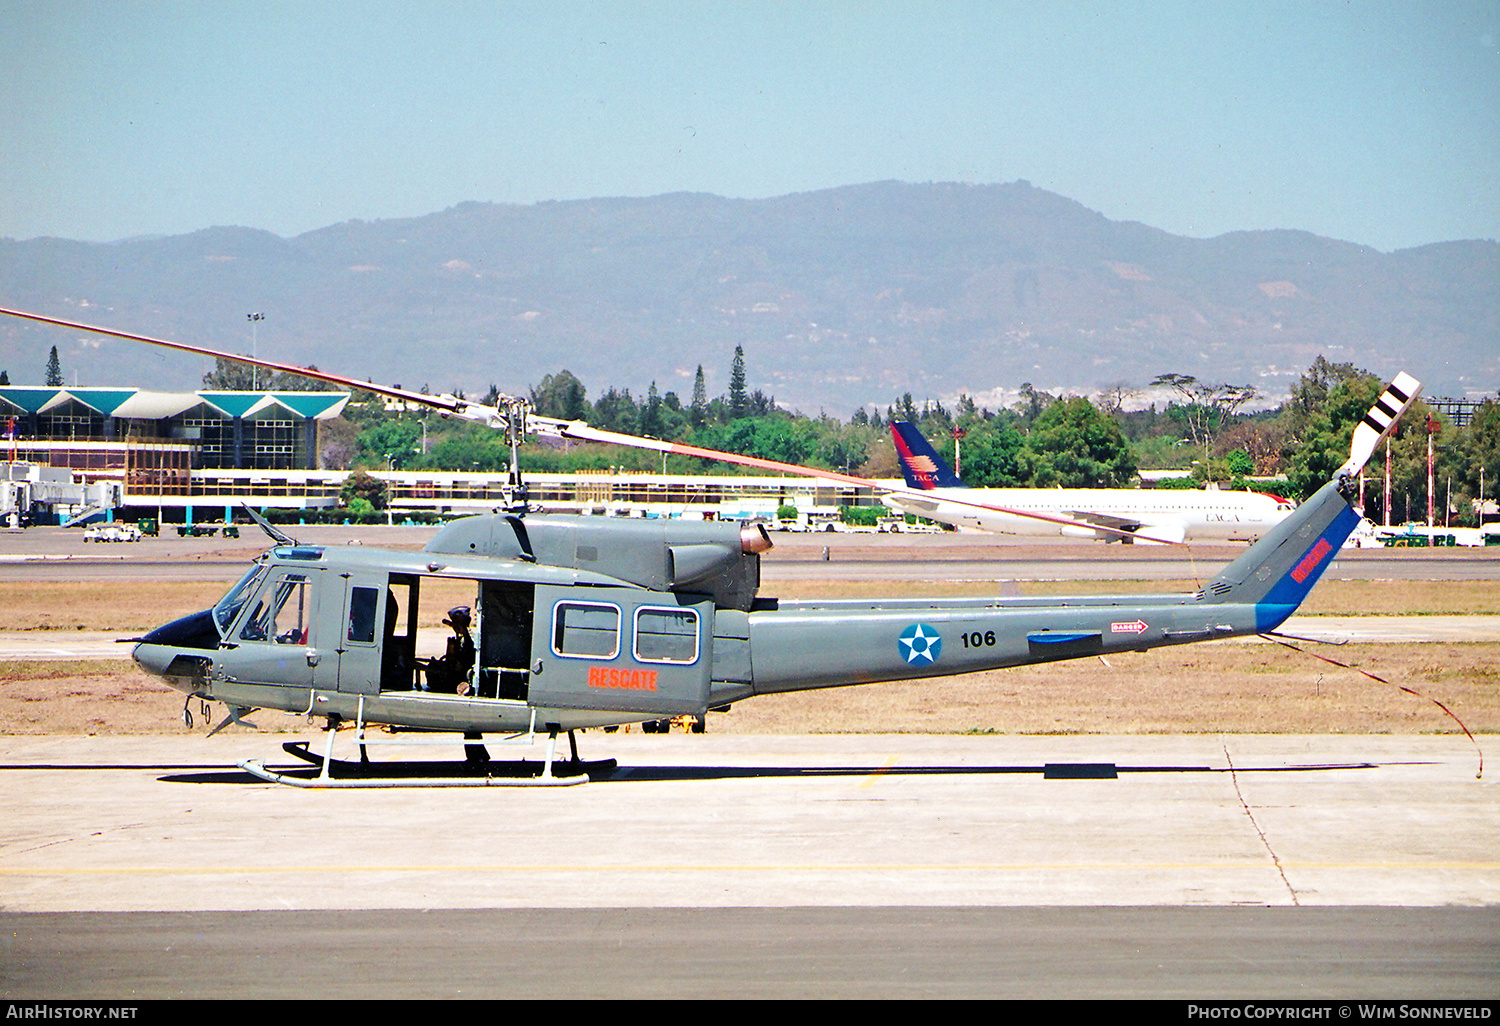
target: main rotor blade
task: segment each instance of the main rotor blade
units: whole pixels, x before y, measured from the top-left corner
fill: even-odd
[[[866,487],[878,492],[909,497],[929,502],[940,501],[984,513],[997,513],[1112,535],[1124,539],[1133,539],[1138,536],[1128,531],[1070,518],[1014,509],[956,498],[946,493],[937,501],[931,493],[882,483],[870,479],[750,456],[599,430],[582,423],[533,417],[528,420],[530,429],[540,434],[548,434],[579,441],[593,441],[733,463],[786,474],[827,480],[858,487]],[[1166,539],[1151,539],[1167,544],[1182,544]]]
[[[495,408],[449,396],[433,396],[397,387],[381,385],[316,369],[137,334],[85,323],[70,321],[15,309],[0,307],[0,313],[45,324],[150,344],[206,357],[231,360],[274,371],[294,374],[347,388],[365,390],[390,398],[434,408],[451,415],[479,421],[487,421],[486,413],[498,418]]]
[[[497,408],[448,396],[433,396],[390,386],[385,386],[315,369],[211,349],[8,308],[0,307],[0,313],[51,325],[150,344],[215,359],[226,359],[281,372],[290,373],[439,410],[443,414],[501,429],[507,426],[507,417]],[[874,480],[765,459],[594,429],[584,423],[527,415],[525,431],[579,441],[593,441],[738,464],[786,474],[828,480],[885,493],[932,501],[931,494],[898,486],[883,485]],[[1068,518],[957,499],[945,494],[942,501],[984,513],[997,513],[1131,539],[1136,536],[1131,532]],[[502,403],[513,408],[527,406],[525,400],[502,396]]]

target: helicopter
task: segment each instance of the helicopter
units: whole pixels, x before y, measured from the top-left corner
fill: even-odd
[[[380,767],[365,757],[366,726],[463,733],[473,775],[425,779],[425,784],[581,783],[575,731],[707,714],[750,698],[801,690],[936,677],[1273,632],[1297,609],[1361,518],[1355,507],[1360,469],[1420,393],[1420,383],[1403,372],[1392,381],[1354,432],[1349,457],[1323,487],[1194,593],[1064,597],[889,598],[786,601],[760,595],[760,558],[772,542],[760,524],[617,519],[529,512],[516,451],[525,433],[638,446],[866,485],[852,476],[609,432],[531,414],[525,400],[504,398],[495,406],[377,386],[324,372],[0,308],[1,313],[296,373],[401,399],[510,432],[512,493],[506,508],[449,522],[418,552],[299,543],[255,516],[275,541],[213,607],[166,624],[137,639],[131,657],[145,671],[191,698],[223,702],[235,722],[257,708],[323,716],[328,726],[322,757],[295,743],[286,750],[322,768],[316,779],[274,773],[255,761],[239,765],[266,780],[303,786],[385,786]],[[532,739],[547,737],[545,762],[523,773],[502,775],[489,764],[484,736]],[[433,639],[419,639],[421,610],[461,595],[448,615],[453,634],[442,657],[421,658]],[[362,748],[360,764],[332,760],[333,734],[346,721],[354,721]],[[566,732],[572,745],[571,773],[553,774],[556,740]]]

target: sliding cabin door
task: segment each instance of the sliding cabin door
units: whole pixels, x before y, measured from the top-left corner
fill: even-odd
[[[709,689],[713,604],[678,605],[661,593],[637,592],[624,589],[570,588],[538,585],[536,591],[529,700],[535,706],[582,708],[666,715],[705,713]]]

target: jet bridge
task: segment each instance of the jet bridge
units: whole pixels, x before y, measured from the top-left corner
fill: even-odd
[[[119,482],[106,481],[86,484],[70,469],[17,461],[0,463],[0,526],[14,528],[47,523],[71,526],[95,515],[107,513],[122,506],[123,488]]]

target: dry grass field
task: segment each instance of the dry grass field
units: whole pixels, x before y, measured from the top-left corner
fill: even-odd
[[[1432,700],[1442,701],[1473,733],[1500,733],[1500,644],[1352,645],[1322,652],[1391,681],[1387,685],[1280,646],[1259,642],[1219,642],[1022,668],[920,682],[902,682],[754,699],[710,718],[710,731],[749,733],[911,732],[1092,733],[1272,732],[1285,733],[1445,733],[1459,728]],[[203,733],[224,709],[192,701],[193,727],[183,723],[184,699],[123,661],[0,662],[0,734],[101,733]],[[8,584],[0,611],[0,630],[85,630],[135,633],[213,604],[223,585],[110,583]],[[1331,582],[1322,583],[1302,611],[1324,615],[1498,613],[1500,585],[1481,582]],[[866,584],[785,586],[775,589],[785,598],[878,594],[982,593],[988,586]],[[1091,583],[1076,585],[1022,585],[1025,594],[1183,590],[1183,584]],[[448,605],[466,601],[459,593],[424,595],[424,624],[437,626]],[[299,716],[262,712],[250,718],[263,730],[303,730]]]
[[[97,581],[93,582],[13,582],[4,584],[4,600],[0,604],[0,630],[78,630],[144,632],[180,616],[210,607],[223,595],[226,585],[213,583]],[[1500,584],[1482,581],[1327,581],[1320,583],[1299,612],[1310,615],[1441,615],[1500,614]],[[789,582],[762,591],[787,599],[842,598],[878,595],[939,596],[994,594],[997,586],[990,582],[924,583],[871,581],[867,582]],[[1197,585],[1188,581],[1053,581],[1006,585],[1023,595],[1096,594],[1193,591]],[[471,601],[456,584],[449,594],[423,592],[424,626],[438,625],[449,605]]]

